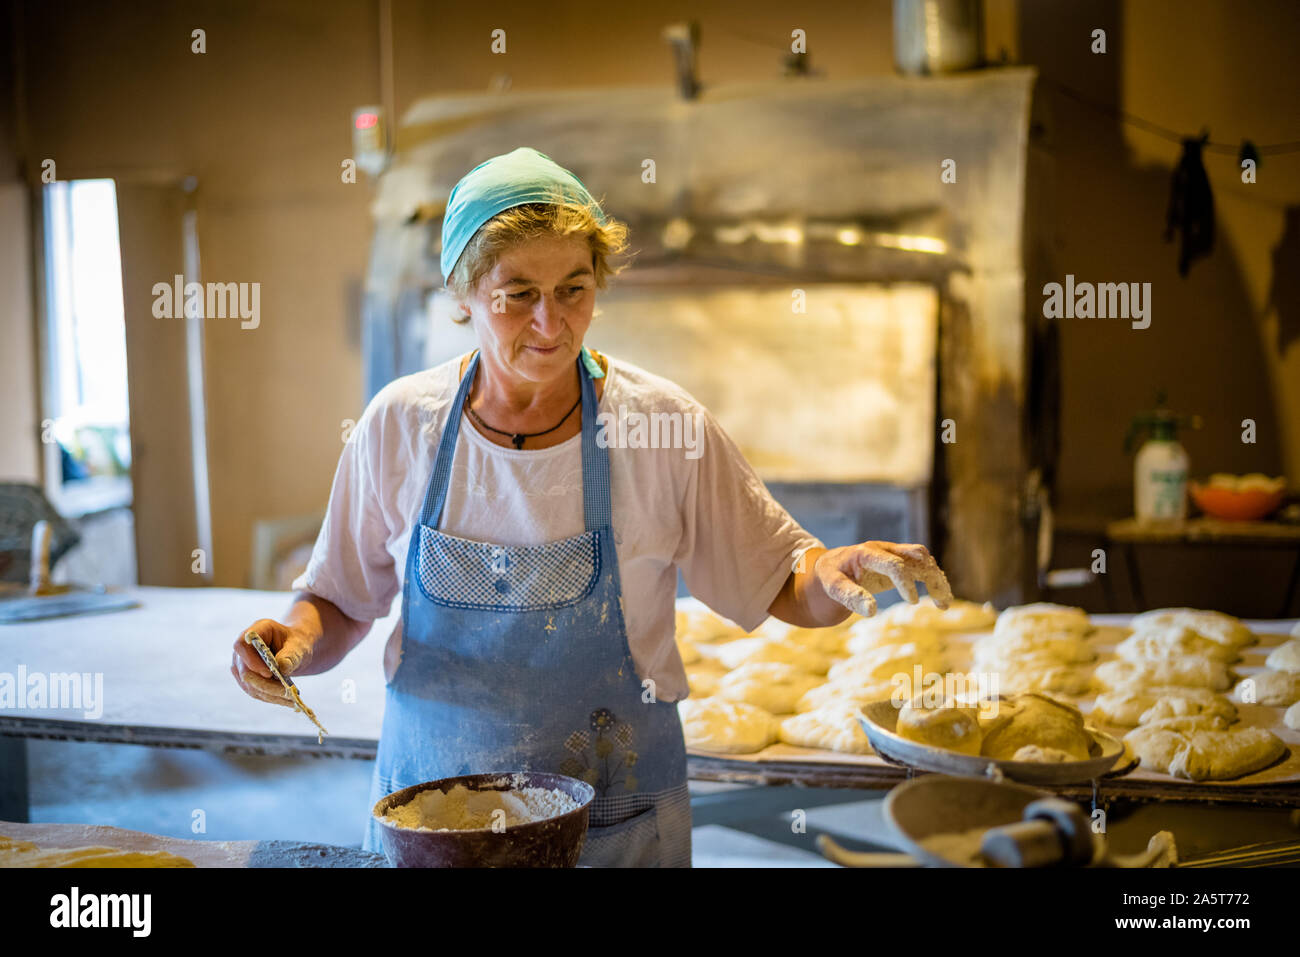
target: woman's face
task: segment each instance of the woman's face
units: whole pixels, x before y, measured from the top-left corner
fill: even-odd
[[[502,254],[492,270],[482,277],[473,296],[462,303],[469,308],[484,358],[506,374],[532,382],[546,382],[571,373],[592,317],[595,301],[593,257],[588,241],[582,237],[547,237],[531,240]]]

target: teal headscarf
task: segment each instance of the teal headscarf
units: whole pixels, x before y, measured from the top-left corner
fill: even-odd
[[[602,225],[606,221],[602,210],[578,178],[545,155],[531,148],[521,147],[509,153],[496,156],[475,167],[458,182],[449,196],[442,229],[441,267],[444,281],[448,280],[463,251],[479,228],[495,215],[509,208],[529,203],[552,201],[556,188],[567,198],[592,207]]]
[[[566,198],[591,207],[602,226],[607,221],[598,204],[577,177],[540,152],[528,147],[520,147],[511,152],[493,157],[475,167],[458,182],[449,196],[442,228],[441,266],[444,282],[448,280],[463,251],[480,227],[495,215],[511,207],[531,203],[552,201],[557,188]],[[582,356],[584,363],[594,377],[602,377],[603,371],[584,346]]]

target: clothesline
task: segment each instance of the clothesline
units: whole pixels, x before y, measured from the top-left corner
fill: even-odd
[[[1126,111],[1104,105],[1057,81],[1044,77],[1043,81],[1065,95],[1099,112],[1176,143],[1181,143],[1188,136]],[[1283,154],[1300,151],[1300,140],[1252,146],[1258,156]],[[1243,143],[1233,144],[1209,140],[1203,148],[1209,152],[1237,156],[1241,154]]]

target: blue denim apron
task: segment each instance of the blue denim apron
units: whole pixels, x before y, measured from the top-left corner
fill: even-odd
[[[581,388],[584,533],[540,546],[503,546],[466,540],[439,531],[464,405],[480,361],[477,352],[464,375],[444,429],[420,516],[410,539],[403,595],[402,658],[387,688],[385,715],[372,784],[371,805],[389,793],[428,780],[474,773],[521,771],[557,772],[587,781],[596,789],[581,863],[596,866],[690,866],[690,814],[684,741],[675,705],[659,701],[637,675],[627,638],[613,535],[608,451],[597,444],[595,389],[588,369],[577,363]],[[381,851],[378,824],[369,820],[364,848]]]

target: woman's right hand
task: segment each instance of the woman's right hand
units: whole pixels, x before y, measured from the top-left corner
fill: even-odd
[[[312,642],[308,635],[271,619],[260,619],[242,631],[234,644],[231,671],[240,687],[248,694],[256,699],[293,708],[295,704],[279,681],[274,677],[255,649],[244,640],[244,634],[254,631],[274,654],[277,667],[286,678],[301,667],[311,656]]]

